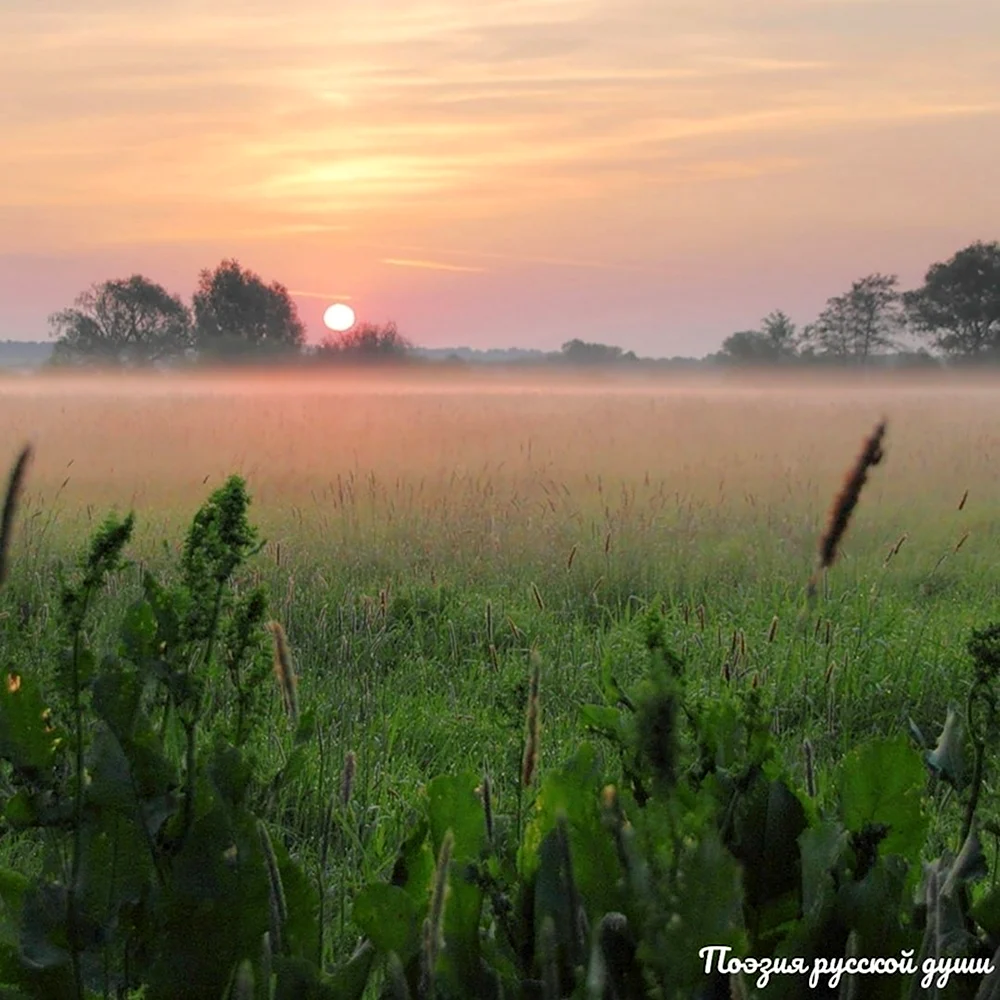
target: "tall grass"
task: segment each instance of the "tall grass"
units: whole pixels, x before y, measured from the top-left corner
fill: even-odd
[[[530,770],[560,758],[583,734],[577,708],[595,696],[606,663],[625,681],[643,672],[647,654],[633,622],[650,604],[663,607],[670,639],[707,698],[727,684],[759,687],[788,758],[814,772],[866,734],[937,724],[969,628],[995,616],[997,528],[992,505],[1000,475],[1000,404],[992,387],[874,383],[866,387],[638,383],[542,386],[512,383],[352,385],[275,379],[146,383],[18,385],[0,399],[0,454],[13,455],[28,436],[37,448],[15,532],[4,531],[9,581],[0,595],[0,637],[28,660],[45,661],[59,574],[69,552],[112,505],[140,511],[131,567],[107,584],[107,619],[116,619],[139,592],[143,571],[165,565],[161,539],[175,539],[205,494],[232,470],[246,474],[266,546],[252,563],[247,585],[264,584],[270,593],[280,691],[262,754],[279,762],[290,759],[292,734],[281,714],[311,709],[321,738],[296,777],[275,790],[274,810],[280,832],[306,855],[321,849],[338,860],[324,887],[332,896],[386,872],[416,787],[439,771],[489,766],[489,795],[510,802],[524,773],[525,708],[531,699],[530,650],[544,661],[545,732]],[[822,600],[808,608],[803,591],[845,465],[865,433],[885,414],[892,427],[891,458],[865,486],[864,500],[833,547],[841,557]],[[339,798],[323,773],[345,774]],[[99,646],[104,619],[92,625]]]

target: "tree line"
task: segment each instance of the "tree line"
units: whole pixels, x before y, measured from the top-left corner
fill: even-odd
[[[55,313],[48,319],[55,344],[52,359],[55,364],[143,365],[191,360],[224,363],[253,360],[285,360],[301,356],[306,346],[306,331],[290,292],[279,281],[268,283],[234,259],[223,260],[214,270],[202,270],[190,305],[143,275],[95,284],[78,296],[72,307]],[[362,322],[339,336],[329,336],[310,353],[318,361],[402,357],[412,346],[392,322],[382,325]]]
[[[963,248],[946,261],[932,264],[919,287],[905,291],[900,288],[898,276],[875,273],[855,280],[846,292],[829,298],[816,320],[799,329],[781,309],[768,314],[757,329],[736,332],[726,339],[716,359],[741,363],[779,363],[797,360],[865,363],[880,355],[895,353],[915,359],[922,357],[933,361],[930,351],[953,361],[1000,361],[1000,242],[977,241]]]
[[[278,281],[268,283],[230,258],[211,270],[202,270],[190,306],[142,274],[94,285],[78,297],[74,306],[51,315],[55,363],[141,364],[177,362],[179,358],[220,363],[254,359],[275,360],[307,357],[318,362],[415,360],[420,354],[392,321],[383,325],[361,322],[342,335],[330,335],[314,349],[306,346],[305,329],[288,289]],[[977,241],[956,252],[949,260],[930,265],[919,288],[903,291],[897,275],[876,273],[857,279],[846,292],[830,298],[816,320],[800,329],[781,309],[768,314],[757,328],[735,332],[704,362],[730,364],[867,363],[889,355],[933,364],[935,356],[953,361],[1000,361],[1000,242]],[[616,346],[571,339],[556,353],[542,355],[542,359],[586,367],[653,362]]]

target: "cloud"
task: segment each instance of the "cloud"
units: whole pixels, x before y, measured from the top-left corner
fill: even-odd
[[[351,299],[352,295],[341,293],[328,293],[293,289],[289,289],[289,294],[296,297],[317,299],[331,301],[347,301]]]
[[[487,270],[481,267],[448,263],[430,260],[405,258],[382,258],[381,263],[392,266],[451,272],[467,272],[482,273]]]
[[[8,51],[0,71],[5,140],[0,150],[0,212],[25,213],[23,226],[0,237],[0,251],[31,241],[207,240],[235,236],[276,240],[389,225],[449,226],[475,219],[502,229],[513,212],[533,213],[544,231],[565,204],[588,211],[645,190],[653,198],[670,187],[702,192],[765,177],[814,176],[821,158],[861,143],[873,129],[919,126],[927,130],[928,156],[946,156],[931,136],[939,123],[999,113],[1000,72],[988,44],[1000,22],[992,1],[966,0],[980,29],[956,34],[954,3],[898,0],[907,17],[874,0],[508,0],[474,5],[465,0],[383,0],[331,7],[325,0],[287,0],[280,10],[257,0],[220,0],[209,11],[197,0],[99,0],[79,19],[75,0],[36,0],[0,14]],[[803,150],[818,134],[833,137],[826,149]]]

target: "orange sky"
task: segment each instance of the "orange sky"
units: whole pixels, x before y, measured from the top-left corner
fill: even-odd
[[[853,279],[874,270],[898,273],[908,286],[968,241],[1000,238],[1000,4],[993,0],[289,0],[267,3],[229,0],[0,0],[0,339],[45,337],[47,316],[92,282],[139,271],[188,297],[199,270],[229,256],[298,292],[299,308],[316,335],[326,301],[349,296],[362,319],[393,320],[421,345],[535,346],[551,350],[573,335],[619,343],[646,355],[702,354],[779,306],[803,323]]]

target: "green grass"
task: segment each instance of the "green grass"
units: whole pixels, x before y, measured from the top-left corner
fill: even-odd
[[[111,501],[124,508],[134,494],[140,527],[128,555],[157,571],[171,564],[190,515],[219,476],[202,470],[246,471],[255,501],[250,513],[268,540],[244,583],[263,582],[271,595],[271,613],[287,630],[300,680],[300,704],[315,709],[323,737],[297,780],[283,784],[269,808],[293,853],[315,868],[322,820],[349,751],[358,764],[348,816],[327,882],[332,898],[343,901],[390,866],[417,789],[436,773],[488,768],[500,802],[513,795],[522,749],[528,653],[534,647],[542,657],[542,767],[562,761],[585,734],[577,710],[598,697],[599,667],[609,661],[622,681],[636,681],[648,662],[635,619],[651,603],[664,608],[670,640],[707,698],[725,685],[760,685],[787,761],[800,762],[803,739],[813,742],[821,785],[835,761],[865,736],[905,731],[909,717],[934,740],[950,703],[964,697],[967,633],[997,617],[996,525],[992,508],[995,403],[985,394],[937,399],[938,432],[919,397],[890,391],[886,464],[874,470],[838,561],[813,607],[804,596],[829,500],[885,395],[828,397],[823,407],[803,396],[716,400],[727,411],[734,442],[708,402],[681,397],[673,417],[703,412],[705,426],[692,443],[650,389],[650,399],[595,395],[590,412],[574,396],[561,403],[595,435],[590,448],[556,401],[543,408],[532,394],[489,404],[492,421],[508,420],[508,434],[474,420],[474,400],[404,397],[400,411],[443,436],[421,459],[384,435],[392,423],[392,402],[344,417],[353,430],[351,467],[335,469],[314,436],[310,460],[294,433],[309,422],[304,402],[279,430],[295,455],[281,459],[275,441],[255,442],[251,399],[242,438],[231,411],[215,410],[227,423],[205,426],[210,445],[193,441],[184,480],[173,491],[164,485],[186,462],[181,431],[166,425],[152,454],[115,450],[115,433],[130,440],[134,422],[154,419],[137,404],[104,399],[110,444],[93,458],[79,452],[64,488],[42,439],[16,536],[11,581],[0,594],[0,647],[26,670],[55,661],[58,575]],[[111,581],[93,644],[100,649],[140,587],[135,566]],[[289,754],[291,736],[275,686],[269,738],[255,750],[275,764]],[[353,936],[346,903],[336,915],[341,942]],[[0,436],[9,454],[25,421]],[[904,530],[910,537],[887,563],[885,555]],[[956,503],[966,487],[974,491],[962,512]],[[146,486],[120,475],[130,467]],[[50,438],[58,421],[46,410]],[[92,416],[93,401],[76,400]]]

